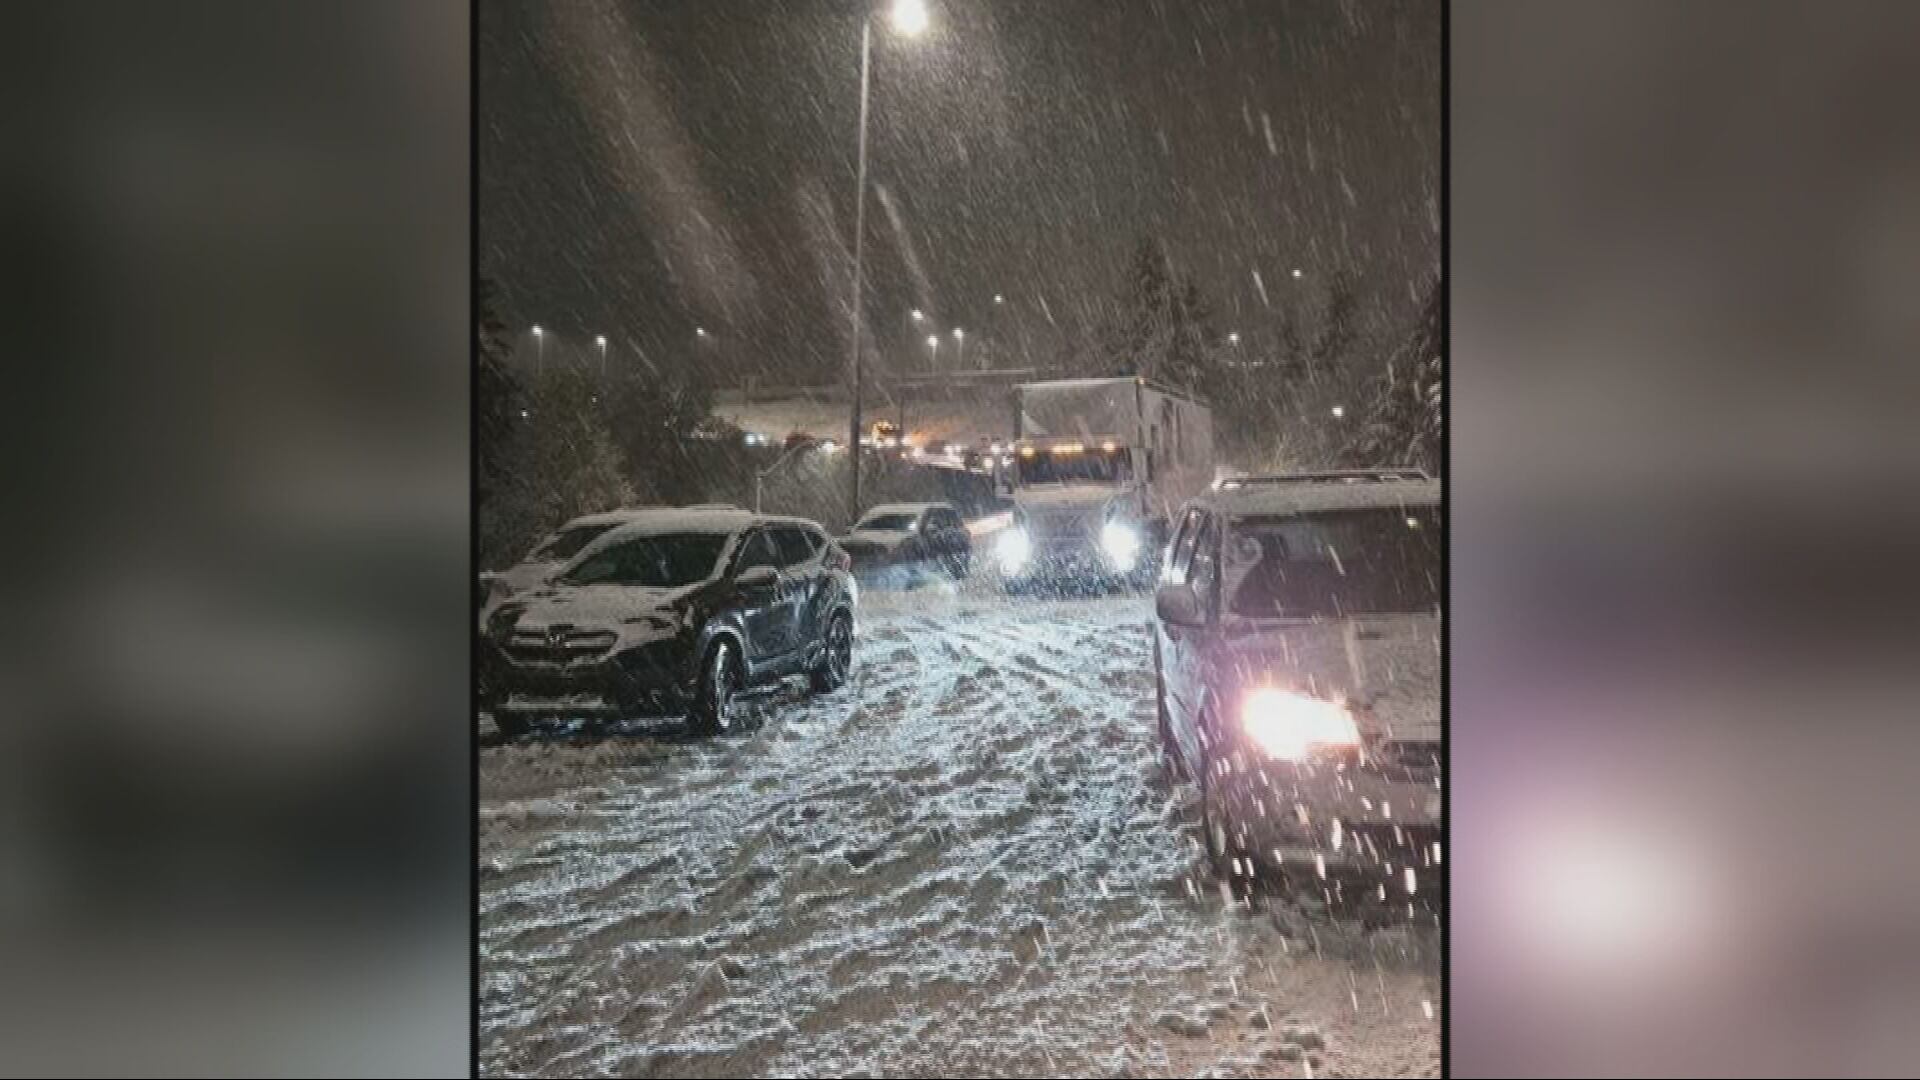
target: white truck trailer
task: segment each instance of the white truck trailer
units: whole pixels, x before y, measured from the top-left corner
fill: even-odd
[[[1010,471],[1015,520],[996,545],[997,562],[1007,584],[1147,581],[1155,571],[1173,513],[1214,481],[1211,409],[1185,394],[1136,377],[1044,381],[1016,386],[1016,434]]]

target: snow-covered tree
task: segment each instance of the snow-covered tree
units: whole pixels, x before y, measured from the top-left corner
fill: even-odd
[[[1371,384],[1365,422],[1352,456],[1359,463],[1370,466],[1418,465],[1439,476],[1445,465],[1442,444],[1445,417],[1443,393],[1446,345],[1440,292],[1437,280],[1428,284],[1420,321],[1406,342],[1392,355],[1386,368]]]
[[[595,399],[598,388],[585,373],[555,367],[544,370],[529,380],[521,409],[502,450],[501,473],[496,492],[481,509],[479,524],[483,565],[497,566],[523,553],[542,534],[574,516],[627,505],[635,501],[618,451],[608,434]]]

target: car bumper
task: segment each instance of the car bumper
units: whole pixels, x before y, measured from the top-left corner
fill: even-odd
[[[1151,561],[1143,551],[1132,567],[1118,568],[1096,547],[1075,546],[1038,549],[1018,567],[1008,568],[1002,565],[1002,576],[1010,584],[1061,587],[1092,584],[1101,585],[1132,579]]]
[[[681,650],[644,646],[619,652],[598,659],[562,664],[519,662],[497,646],[490,646],[483,687],[490,708],[533,716],[626,715],[668,715],[686,711],[694,696],[697,672]]]
[[[1415,881],[1438,874],[1444,854],[1441,844],[1444,809],[1438,768],[1311,765],[1248,760],[1243,754],[1241,767],[1216,779],[1211,797],[1219,825],[1229,832],[1230,847],[1285,869],[1308,869],[1323,876],[1339,871]]]

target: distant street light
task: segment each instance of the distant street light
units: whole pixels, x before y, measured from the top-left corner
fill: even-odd
[[[1004,304],[1004,295],[996,293],[993,298],[995,305]]]
[[[1238,346],[1240,340],[1240,335],[1237,331],[1229,333],[1227,339],[1230,344]]]
[[[1332,414],[1335,418],[1342,418],[1345,414],[1345,410],[1343,405],[1334,405],[1331,410]]]
[[[607,371],[607,361],[608,341],[605,335],[596,335],[595,342],[600,351],[602,361],[601,368],[601,377],[604,381]]]
[[[852,299],[851,374],[852,388],[848,445],[851,449],[849,522],[860,518],[861,464],[859,450],[862,423],[863,387],[861,364],[861,321],[864,239],[864,206],[867,165],[867,135],[870,89],[871,45],[874,16],[870,10],[862,21],[860,93],[856,194],[856,229]],[[930,20],[924,0],[894,0],[891,21],[896,31],[906,37],[916,37],[926,30]]]
[[[696,326],[696,336],[700,338],[705,338],[710,336],[709,332],[704,327]]]
[[[937,371],[937,351],[940,341],[938,334],[930,334],[926,340],[930,354],[930,371]]]
[[[955,327],[952,332],[957,343],[956,370],[964,370],[964,351],[965,333],[963,328]]]
[[[537,351],[536,372],[544,372],[544,330],[539,324],[533,324],[532,333],[535,338]]]
[[[1296,279],[1300,279],[1303,275],[1302,270],[1298,268],[1294,268],[1291,272],[1291,276]]]
[[[911,310],[910,315],[913,321],[919,322],[924,320],[924,314],[921,309],[916,308]]]

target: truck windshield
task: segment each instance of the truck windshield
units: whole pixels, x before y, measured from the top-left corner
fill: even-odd
[[[1231,612],[1250,618],[1333,617],[1356,614],[1436,611],[1440,605],[1440,527],[1435,507],[1421,506],[1341,511],[1282,517],[1249,517],[1236,519],[1222,547],[1228,570],[1225,583]]]
[[[1131,473],[1129,457],[1124,447],[1113,450],[1092,449],[1075,452],[1053,452],[1043,448],[1030,456],[1022,453],[1018,459],[1019,482],[1024,485],[1093,483],[1116,486],[1130,480]]]

